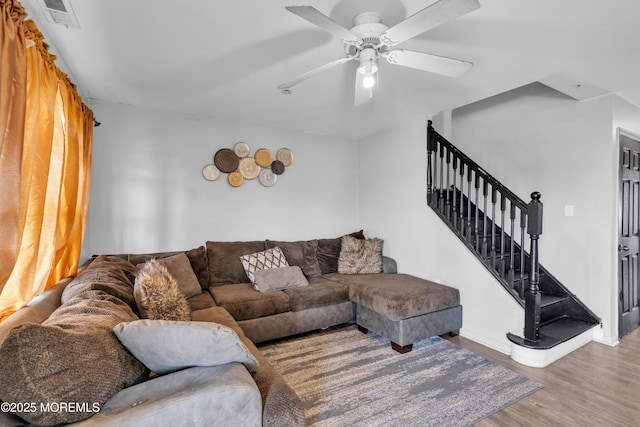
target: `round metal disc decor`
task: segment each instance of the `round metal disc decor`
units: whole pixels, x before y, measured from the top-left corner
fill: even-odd
[[[234,171],[230,173],[229,174],[227,178],[229,184],[233,187],[238,187],[242,185],[244,180],[242,176],[239,172],[235,171]]]
[[[266,187],[270,187],[274,185],[277,181],[277,175],[273,173],[271,169],[262,169],[260,172],[259,177],[258,179],[261,184]]]
[[[268,149],[262,148],[257,150],[254,157],[257,164],[262,167],[266,168],[270,166],[273,160],[273,157],[271,153]]]
[[[283,174],[285,170],[285,166],[282,161],[278,160],[274,160],[271,165],[271,169],[274,174],[279,175]]]
[[[237,156],[232,149],[224,148],[217,151],[214,156],[214,163],[217,168],[222,172],[226,173],[230,173],[234,171],[238,168],[239,160],[238,156]]]
[[[214,181],[218,179],[220,175],[220,171],[216,166],[212,164],[208,164],[203,168],[202,173],[205,179],[209,181]]]
[[[285,166],[290,166],[293,162],[293,155],[291,151],[287,148],[283,148],[279,149],[276,155],[277,160],[280,160],[284,165]]]
[[[241,159],[239,163],[238,170],[245,180],[246,179],[251,180],[257,178],[260,171],[260,167],[256,163],[254,159],[250,157],[246,157]]]
[[[234,153],[240,158],[248,157],[250,150],[249,146],[245,143],[243,142],[239,142],[234,145]]]

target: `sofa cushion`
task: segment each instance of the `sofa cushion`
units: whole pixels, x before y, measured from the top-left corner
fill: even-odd
[[[94,296],[110,295],[124,302],[131,307],[135,309],[135,301],[133,297],[133,281],[137,272],[136,267],[127,261],[116,257],[102,256],[98,256],[71,281],[65,288],[61,296],[61,303],[63,304],[76,297],[81,297],[88,300]]]
[[[209,289],[215,300],[218,305],[225,308],[233,317],[237,321],[257,318],[261,317],[290,311],[289,300],[288,296],[282,291],[278,290],[265,293],[255,290],[251,284],[233,284],[212,287]]]
[[[182,253],[172,256],[158,259],[158,262],[166,267],[170,275],[174,277],[182,294],[187,299],[202,293],[202,289],[188,259],[187,255]]]
[[[306,277],[313,277],[320,276],[322,272],[316,256],[317,254],[318,240],[302,241],[289,242],[266,240],[266,247],[269,248],[280,247],[282,250],[290,266],[300,266]]]
[[[210,307],[198,310],[192,312],[192,321],[208,322],[212,322],[227,326],[234,330],[239,337],[245,337],[244,332],[235,320],[227,310],[220,306]]]
[[[345,274],[356,274],[379,273],[382,271],[382,256],[383,240],[376,238],[366,240],[362,240],[349,236],[343,236],[342,241],[342,246],[338,261],[338,273]]]
[[[322,274],[328,274],[337,272],[338,264],[338,260],[342,245],[342,237],[337,238],[321,239],[318,240],[317,256],[318,262],[321,268]],[[365,239],[363,230],[359,230],[348,235],[360,239]]]
[[[138,254],[118,254],[113,256],[122,258],[129,261],[131,264],[136,265],[143,263],[154,258],[160,259],[180,254],[184,254],[188,257],[194,273],[198,279],[202,289],[207,289],[209,285],[209,274],[206,250],[204,246],[200,246],[200,247],[185,251],[160,252],[156,253]]]
[[[214,366],[234,362],[242,363],[251,372],[255,371],[258,365],[257,361],[241,341],[239,337],[231,328],[217,323],[207,322],[186,322],[144,319],[130,322],[124,322],[115,326],[113,330],[120,341],[132,354],[152,371],[160,375],[195,366]]]
[[[142,265],[135,280],[134,291],[134,295],[141,317],[152,319],[177,320],[186,321],[191,320],[191,313],[189,305],[184,296],[181,292],[178,284],[174,277],[167,270],[167,268],[156,259],[151,259]]]
[[[193,314],[196,310],[200,310],[217,306],[212,296],[207,289],[198,295],[190,298],[187,301],[191,310],[192,314],[192,320],[197,320],[193,316]]]
[[[215,286],[225,284],[231,284],[246,283],[250,282],[246,274],[240,259],[242,255],[261,251],[265,249],[265,245],[264,241],[228,242],[221,242],[207,241],[206,244],[209,269],[209,286]]]
[[[454,307],[460,304],[459,291],[454,288],[439,284],[407,274],[365,274],[361,275],[353,275],[333,276],[331,280],[336,280],[349,285],[349,297],[351,301],[364,306],[395,321],[401,320],[444,309]]]
[[[259,270],[255,272],[255,286],[258,291],[265,292],[282,289],[299,287],[308,285],[309,283],[299,266],[292,266],[288,267],[283,267]]]
[[[349,289],[347,285],[327,280],[321,277],[309,278],[309,286],[284,289],[283,292],[289,296],[289,300],[291,311],[300,311],[308,308],[325,306],[338,304],[349,301]]]
[[[246,274],[250,281],[255,285],[256,281],[255,274],[257,270],[269,269],[281,267],[288,267],[289,265],[282,251],[279,247],[275,247],[263,251],[242,255],[240,259]]]
[[[73,288],[67,295],[66,302],[53,312],[50,317],[41,324],[27,323],[13,328],[0,347],[0,400],[7,402],[35,402],[38,408],[37,412],[20,412],[20,416],[30,423],[48,425],[78,421],[93,415],[93,403],[102,406],[110,396],[122,389],[143,381],[148,375],[146,368],[121,345],[112,330],[117,323],[137,320],[136,316],[129,304],[133,302],[133,291],[131,283],[116,263],[103,256],[95,260],[69,286]],[[90,402],[86,411],[40,411],[40,405],[54,402]],[[107,267],[113,269],[109,277],[97,273],[108,273]],[[89,277],[97,278],[94,287]]]

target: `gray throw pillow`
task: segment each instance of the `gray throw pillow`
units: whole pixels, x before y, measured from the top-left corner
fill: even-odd
[[[357,274],[378,273],[382,272],[382,258],[383,240],[376,238],[365,240],[361,240],[347,235],[342,237],[342,245],[340,254],[338,260],[338,273],[343,274]]]
[[[254,372],[258,366],[258,362],[234,331],[229,327],[211,322],[186,322],[144,319],[135,321],[120,323],[113,328],[114,333],[125,347],[150,370],[158,374],[164,374],[195,366],[214,366],[234,362],[242,363],[250,372]]]
[[[264,251],[244,255],[240,257],[241,262],[245,270],[246,275],[255,286],[256,282],[255,277],[255,271],[280,267],[288,267],[289,265],[282,250],[278,246]]]
[[[158,261],[166,267],[168,271],[176,280],[179,288],[186,299],[202,294],[202,289],[194,272],[191,264],[187,256],[185,253],[158,259]]]
[[[309,284],[302,271],[299,266],[292,266],[288,267],[283,267],[260,270],[255,272],[256,288],[261,292],[267,292],[272,290],[276,290],[303,286],[307,286]]]

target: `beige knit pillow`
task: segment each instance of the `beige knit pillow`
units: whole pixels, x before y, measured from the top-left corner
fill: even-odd
[[[144,264],[139,271],[136,277],[134,287],[134,297],[141,317],[156,320],[172,320],[191,321],[191,312],[185,297],[181,292],[175,278],[170,274],[165,266],[155,259],[151,259]]]
[[[342,245],[338,261],[338,273],[343,274],[355,274],[378,273],[382,272],[382,256],[383,240],[378,238],[363,240],[347,235],[342,237]]]

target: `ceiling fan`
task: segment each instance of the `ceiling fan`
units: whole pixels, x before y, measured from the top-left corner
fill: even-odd
[[[286,92],[292,87],[324,71],[353,60],[359,61],[356,76],[354,105],[359,106],[372,100],[374,88],[377,84],[378,60],[382,57],[390,63],[452,77],[461,77],[473,64],[469,62],[405,49],[389,49],[396,45],[447,22],[479,8],[480,4],[478,0],[439,0],[390,28],[381,23],[381,15],[375,12],[364,12],[354,17],[354,27],[347,29],[311,6],[287,6],[285,9],[318,26],[331,33],[343,41],[346,56],[311,70],[286,83],[280,84],[277,88]]]

